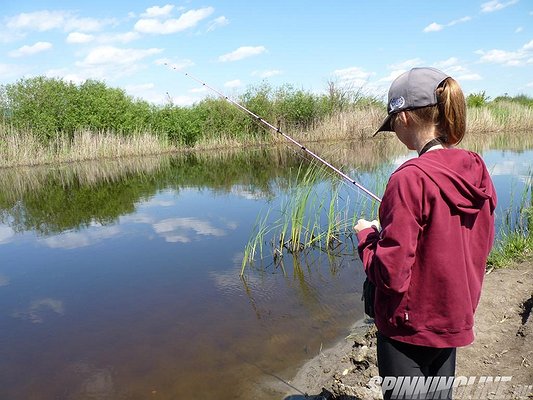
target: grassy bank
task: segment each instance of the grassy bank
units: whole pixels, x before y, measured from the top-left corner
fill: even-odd
[[[499,268],[506,267],[516,262],[520,262],[533,256],[533,173],[530,173],[527,179],[528,184],[518,200],[518,204],[510,206],[500,217],[502,219],[501,228],[493,249],[489,257],[488,264],[488,268]]]
[[[104,83],[90,80],[78,85],[53,78],[37,77],[6,85],[0,85],[0,166],[30,165],[161,153],[193,149],[235,148],[253,145],[278,143],[284,140],[281,136],[266,130],[249,116],[221,98],[207,98],[189,107],[180,107],[171,103],[161,106],[156,106],[127,95],[123,90],[107,87]],[[338,140],[350,140],[370,137],[386,113],[383,102],[356,89],[329,82],[325,91],[320,95],[288,85],[274,88],[265,83],[247,89],[234,100],[301,141]],[[523,96],[497,98],[491,101],[483,94],[468,95],[468,133],[479,133],[512,131],[533,132],[533,99]]]

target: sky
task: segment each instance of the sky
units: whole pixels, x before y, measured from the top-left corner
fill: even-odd
[[[431,66],[443,70],[458,81],[466,94],[483,92],[490,97],[524,94],[533,97],[533,0],[365,1],[328,1],[281,0],[258,1],[186,0],[171,2],[152,0],[108,1],[96,0],[0,0],[0,85],[40,75],[81,83],[88,79],[103,81],[109,86],[123,88],[129,95],[157,104],[190,105],[213,93],[181,72],[186,72],[229,96],[238,96],[251,86],[256,86],[265,81],[275,88],[286,84],[315,93],[323,93],[329,83],[360,89],[363,93],[385,99],[392,79],[415,66]]]

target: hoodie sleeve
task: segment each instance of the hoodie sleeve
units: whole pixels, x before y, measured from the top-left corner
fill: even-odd
[[[366,273],[369,278],[380,290],[390,293],[405,293],[409,286],[411,275],[411,269],[414,263],[418,239],[422,229],[422,217],[423,190],[422,179],[415,168],[403,168],[392,175],[387,185],[379,211],[382,230],[379,234],[374,228],[368,228],[358,233],[359,244],[358,249]]]

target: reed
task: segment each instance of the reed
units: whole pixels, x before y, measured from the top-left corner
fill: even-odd
[[[281,204],[278,218],[270,221],[270,228],[253,229],[251,237],[245,248],[245,255],[243,259],[241,274],[244,274],[247,265],[253,264],[253,249],[257,247],[259,242],[268,243],[270,238],[272,260],[275,265],[282,265],[285,254],[291,254],[294,266],[298,265],[300,256],[305,258],[309,253],[316,251],[325,252],[330,258],[339,255],[342,249],[352,235],[352,228],[356,219],[367,212],[370,207],[375,213],[378,209],[363,202],[365,210],[350,202],[355,189],[347,186],[335,176],[333,178],[324,167],[314,164],[300,166],[295,180],[290,182],[284,190],[286,194]],[[275,214],[270,207],[269,215]],[[265,224],[267,219],[262,219]],[[375,218],[375,214],[369,216]],[[270,237],[266,237],[267,232]]]
[[[472,133],[483,133],[509,131],[516,132],[520,131],[525,132],[533,130],[533,107],[510,101],[500,101],[490,103],[483,107],[469,107],[467,113],[467,132]]]
[[[241,267],[241,277],[244,273],[244,270],[247,265],[252,265],[259,255],[260,260],[263,258],[263,246],[266,236],[271,228],[269,226],[269,217],[270,209],[263,218],[258,217],[254,226],[253,231],[251,238],[246,245],[244,250],[244,254]]]
[[[503,212],[500,223],[500,229],[492,251],[489,256],[487,263],[487,268],[499,268],[506,267],[516,262],[529,258],[533,255],[533,171],[530,171],[525,188],[519,195],[517,200],[516,195],[512,195],[510,204],[507,210]],[[519,201],[515,205],[515,200]]]
[[[143,133],[126,136],[103,132],[77,131],[72,138],[60,134],[48,141],[42,141],[30,133],[20,132],[4,125],[0,125],[0,167],[29,166],[91,160],[113,159],[133,156],[161,154],[175,149],[163,138],[152,134]]]
[[[262,126],[224,99],[217,97],[208,97],[188,107],[179,107],[170,102],[160,107],[129,96],[121,89],[108,87],[105,83],[90,80],[78,85],[58,79],[39,76],[0,86],[0,123],[15,127],[17,132],[35,136],[41,142],[56,141],[58,136],[72,139],[77,132],[88,131],[95,135],[100,132],[126,137],[131,136],[133,131],[151,134],[178,147],[192,147],[199,142],[201,146],[239,146],[250,141],[269,142],[279,140],[266,133]],[[386,108],[382,101],[373,96],[365,95],[363,88],[344,86],[331,81],[322,93],[315,93],[287,85],[272,87],[266,81],[258,85],[248,87],[243,93],[236,95],[236,101],[259,116],[302,140],[341,140],[366,138],[370,136],[386,114]],[[533,99],[523,95],[514,97],[502,96],[492,101],[483,92],[468,96],[468,132],[488,132],[508,130],[517,130],[527,131],[533,128]]]

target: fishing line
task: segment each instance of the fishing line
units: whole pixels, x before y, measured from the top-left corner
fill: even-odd
[[[191,79],[217,94],[224,99],[246,113],[265,126],[281,135],[288,141],[299,147],[299,148],[319,162],[327,167],[348,182],[360,190],[373,200],[381,203],[381,198],[376,195],[343,172],[294,139],[285,133],[278,127],[276,127],[258,115],[248,109],[236,101],[233,100],[223,93],[212,87],[189,73],[181,71],[167,63],[163,64],[178,72],[180,72]]]

